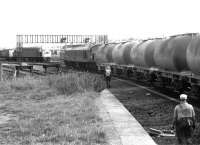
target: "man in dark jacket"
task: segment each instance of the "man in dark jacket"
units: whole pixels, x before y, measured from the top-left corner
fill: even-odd
[[[176,136],[179,144],[191,144],[191,139],[193,132],[195,128],[195,113],[192,105],[187,103],[187,95],[185,94],[181,94],[180,97],[180,104],[176,105],[175,110],[174,108],[173,124],[173,128],[175,127],[176,132]]]
[[[107,88],[110,88],[111,74],[111,70],[110,66],[106,66],[105,71],[105,75],[104,73],[105,77]]]

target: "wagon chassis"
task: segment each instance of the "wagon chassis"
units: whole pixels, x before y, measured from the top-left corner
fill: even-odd
[[[105,70],[105,66],[110,65],[114,76],[124,76],[127,78],[132,79],[132,78],[138,81],[142,81],[147,83],[151,86],[158,86],[162,88],[168,89],[178,93],[186,93],[195,97],[199,98],[200,96],[200,77],[190,72],[179,72],[181,73],[171,71],[156,69],[158,68],[153,68],[147,69],[149,68],[140,67],[132,65],[121,65],[110,63],[106,63],[102,64],[98,64],[98,70],[99,72],[103,72]]]

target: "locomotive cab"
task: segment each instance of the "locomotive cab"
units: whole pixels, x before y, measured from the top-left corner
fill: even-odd
[[[46,62],[50,61],[51,55],[51,50],[44,50],[46,49],[42,50],[42,57],[45,62]]]

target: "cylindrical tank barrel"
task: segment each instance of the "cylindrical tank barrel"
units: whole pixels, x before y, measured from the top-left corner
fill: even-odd
[[[155,61],[154,60],[154,53],[155,49],[157,49],[160,45],[162,43],[162,39],[155,39],[149,43],[146,47],[145,52],[145,61],[147,66],[150,67],[155,67],[156,65]]]
[[[113,62],[112,53],[112,52],[114,48],[117,44],[113,43],[114,44],[110,43],[112,44],[107,44],[105,48],[105,52],[104,52],[106,56],[107,62],[110,62],[108,63]]]
[[[134,41],[129,42],[126,43],[122,46],[123,48],[122,47],[123,51],[123,59],[125,63],[126,64],[131,64],[131,55],[130,57],[131,50],[133,47],[137,47],[135,46],[140,42]]]
[[[136,46],[137,47],[132,47],[131,51],[130,55],[131,53],[131,61],[134,65],[143,67],[147,67],[148,66],[146,62],[145,55],[147,45],[148,45],[154,40],[147,40],[143,41]]]
[[[123,46],[122,48],[123,44],[124,43],[120,43],[118,44],[113,48],[112,55],[113,62],[117,64],[125,64],[124,60],[123,59]]]
[[[200,36],[198,35],[199,36],[194,36],[191,41],[189,45],[188,46],[187,51],[186,55],[187,53],[187,62],[188,66],[192,72],[196,74],[200,74]]]
[[[175,71],[178,71],[187,70],[188,68],[186,60],[186,50],[191,40],[191,35],[179,35],[181,36],[177,36],[171,37],[165,40],[164,41],[157,49],[155,49],[154,55],[154,59],[157,66],[163,69]]]

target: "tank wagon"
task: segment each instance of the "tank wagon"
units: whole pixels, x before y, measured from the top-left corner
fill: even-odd
[[[181,93],[189,93],[194,95],[200,97],[200,35],[195,33],[193,34],[184,34],[172,36],[165,38],[158,38],[139,41],[130,41],[119,43],[106,44],[96,45],[85,48],[80,46],[77,50],[73,49],[66,51],[65,61],[69,62],[69,59],[73,58],[73,64],[81,63],[85,62],[84,67],[87,68],[89,64],[93,63],[98,66],[99,71],[104,71],[106,65],[110,65],[112,69],[114,74],[119,76],[124,75],[130,78],[146,81],[152,85],[156,85],[165,88]],[[74,51],[72,56],[70,51]],[[84,48],[85,52],[82,52]],[[83,58],[84,56],[85,60]]]

